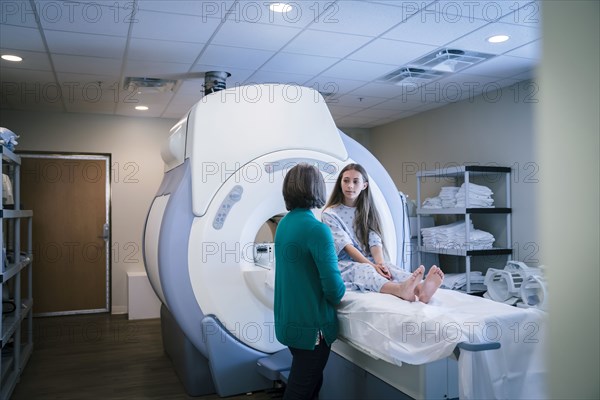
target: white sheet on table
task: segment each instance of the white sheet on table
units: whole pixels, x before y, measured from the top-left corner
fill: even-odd
[[[546,397],[545,388],[544,339],[546,314],[540,310],[519,308],[450,290],[439,289],[429,304],[407,302],[390,295],[368,292],[347,291],[338,309],[338,319],[340,323],[340,335],[355,346],[376,358],[398,365],[405,363],[420,365],[450,356],[458,342],[476,343],[501,342],[501,349],[475,353],[463,351],[459,360],[459,383],[461,399],[488,398],[534,399]]]

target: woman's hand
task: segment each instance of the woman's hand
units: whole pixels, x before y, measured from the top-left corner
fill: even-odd
[[[389,270],[385,265],[381,264],[372,264],[373,266],[379,274],[389,280],[392,278]]]

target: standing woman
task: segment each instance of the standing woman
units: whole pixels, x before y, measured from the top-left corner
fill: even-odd
[[[295,399],[304,400],[317,398],[323,381],[323,372],[329,356],[331,343],[337,338],[338,328],[336,309],[345,292],[345,286],[340,274],[334,242],[330,229],[316,218],[311,209],[323,207],[326,200],[326,189],[322,175],[316,167],[303,163],[292,168],[285,176],[282,190],[286,208],[290,212],[279,222],[275,236],[275,260],[276,264],[274,310],[276,336],[281,343],[288,346],[293,356],[292,366],[284,396],[284,400]]]

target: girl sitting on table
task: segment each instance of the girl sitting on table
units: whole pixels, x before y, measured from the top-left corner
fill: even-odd
[[[439,267],[433,265],[423,281],[425,268],[422,264],[412,273],[405,272],[384,261],[381,222],[370,193],[367,171],[359,164],[349,164],[341,170],[331,195],[322,214],[322,221],[331,228],[338,257],[342,278],[348,287],[362,291],[371,291],[390,294],[411,302],[417,300],[427,304],[443,281],[444,274]]]

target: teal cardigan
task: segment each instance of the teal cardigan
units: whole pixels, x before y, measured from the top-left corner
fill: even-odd
[[[276,264],[274,308],[276,338],[283,344],[292,347],[309,350],[314,349],[318,333],[320,330],[327,344],[331,345],[337,337],[338,327],[336,308],[345,293],[345,286],[338,267],[338,260],[331,231],[326,225],[318,221],[310,209],[293,209],[278,224],[275,237],[275,260]]]

